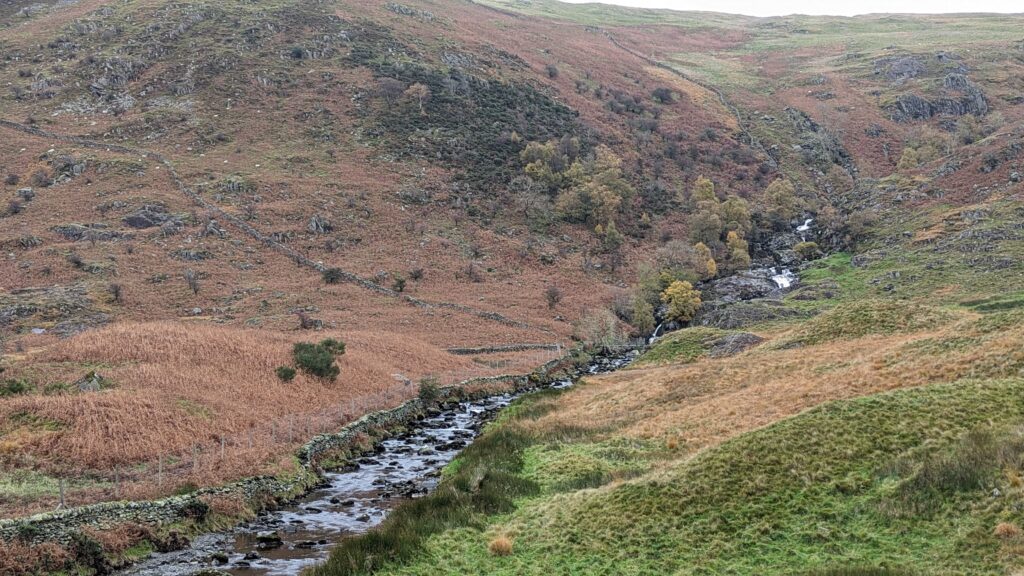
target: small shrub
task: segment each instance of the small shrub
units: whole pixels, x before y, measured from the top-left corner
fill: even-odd
[[[491,554],[495,556],[508,556],[512,554],[513,546],[512,540],[505,536],[499,536],[491,541],[488,545],[488,549]]]
[[[338,268],[327,268],[322,273],[322,278],[326,284],[338,284],[344,280],[344,274],[342,270]]]
[[[29,385],[26,381],[17,379],[8,379],[0,383],[0,397],[9,397],[28,393],[30,389]]]
[[[558,77],[559,71],[557,67],[553,64],[548,64],[546,67],[546,71],[549,78],[554,79]]]
[[[424,275],[424,268],[416,268],[409,271],[409,277],[410,279],[417,282],[423,279]]]
[[[400,275],[396,275],[393,281],[392,288],[396,292],[400,293],[404,291],[406,286],[406,281],[404,277]]]
[[[800,242],[793,247],[793,250],[799,254],[804,260],[810,260],[815,258],[820,255],[820,250],[818,244],[814,242]]]
[[[174,491],[173,494],[177,496],[182,496],[190,494],[198,490],[198,486],[194,483],[190,482],[185,482],[177,487]]]
[[[290,382],[293,380],[297,373],[295,369],[289,366],[282,365],[275,369],[275,373],[280,380],[286,383]]]
[[[16,174],[10,172],[5,179],[5,183],[12,186],[18,184],[21,178]]]
[[[345,346],[343,342],[325,338],[320,344],[306,343],[296,343],[293,348],[293,356],[297,367],[305,372],[317,377],[329,380],[335,379],[341,372],[336,362],[336,356],[344,354]]]
[[[9,202],[7,210],[7,214],[10,216],[17,215],[23,211],[23,206],[20,201],[14,199]]]
[[[433,377],[425,377],[420,380],[419,385],[418,396],[420,400],[427,404],[432,404],[440,398],[440,391],[437,379]]]
[[[205,502],[197,498],[192,498],[183,506],[182,513],[186,517],[201,521],[207,517],[210,512],[210,506]]]
[[[110,295],[112,300],[116,303],[121,303],[123,296],[123,290],[121,285],[116,283],[111,283],[108,287],[108,291]]]
[[[544,296],[549,309],[554,309],[557,304],[561,302],[562,298],[562,294],[559,288],[554,285],[550,285],[545,289]]]
[[[198,274],[192,269],[187,269],[184,274],[184,277],[187,285],[194,295],[197,295],[200,289]]]
[[[104,554],[102,544],[94,538],[82,532],[76,532],[72,535],[71,542],[71,546],[76,562],[81,565],[91,569],[98,575],[104,575],[110,573],[111,568]]]

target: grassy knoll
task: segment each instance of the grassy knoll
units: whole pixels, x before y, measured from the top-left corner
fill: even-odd
[[[643,355],[637,362],[636,366],[642,366],[672,363],[683,363],[692,362],[707,354],[712,342],[726,333],[715,328],[696,327],[671,333],[658,341],[656,346]]]

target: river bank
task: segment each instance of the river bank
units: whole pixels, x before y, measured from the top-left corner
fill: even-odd
[[[190,537],[213,530],[222,530],[265,510],[279,507],[324,484],[325,471],[346,465],[353,459],[372,451],[385,438],[402,432],[411,423],[438,409],[443,410],[459,403],[508,392],[519,393],[580,375],[591,358],[579,351],[543,365],[529,374],[472,379],[455,386],[439,389],[437,400],[412,399],[392,409],[368,414],[336,433],[315,436],[296,453],[297,472],[288,475],[253,477],[224,486],[199,489],[191,493],[154,501],[101,503],[21,518],[0,521],[0,539],[20,549],[51,543],[68,551],[54,556],[60,558],[72,557],[102,573],[114,566],[129,565],[155,551],[169,552],[187,546]],[[118,547],[114,554],[82,554],[83,542],[91,549],[108,549],[102,541],[105,535],[117,533],[119,541],[126,531],[132,533],[132,543]]]

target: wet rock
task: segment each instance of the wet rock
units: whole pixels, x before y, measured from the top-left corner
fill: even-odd
[[[357,517],[356,516],[356,520],[360,522],[369,522],[371,518],[369,514],[363,514]]]
[[[35,191],[31,188],[22,188],[17,191],[17,195],[23,200],[27,202],[32,200],[35,196]]]
[[[220,564],[227,564],[229,561],[229,555],[223,551],[219,551],[214,553],[210,556],[210,560],[215,563]]]
[[[243,559],[248,561],[257,560],[261,558],[261,555],[256,552],[252,551],[247,553],[246,553],[243,558]]]
[[[713,358],[718,358],[736,355],[763,342],[764,338],[751,333],[740,332],[740,333],[730,334],[712,342],[709,352],[709,356]]]
[[[207,568],[191,573],[191,576],[231,576],[231,574],[227,572],[220,570],[211,568]],[[247,563],[240,562],[235,565],[241,567],[247,567],[250,565]]]
[[[283,541],[277,531],[261,531],[256,534],[257,547],[261,549],[269,549],[279,547],[283,545]]]

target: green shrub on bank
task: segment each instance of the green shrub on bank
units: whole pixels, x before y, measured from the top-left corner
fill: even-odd
[[[326,339],[318,343],[296,343],[293,348],[293,356],[297,368],[311,375],[328,380],[333,380],[341,373],[335,358],[345,353],[345,343],[332,339]]]

